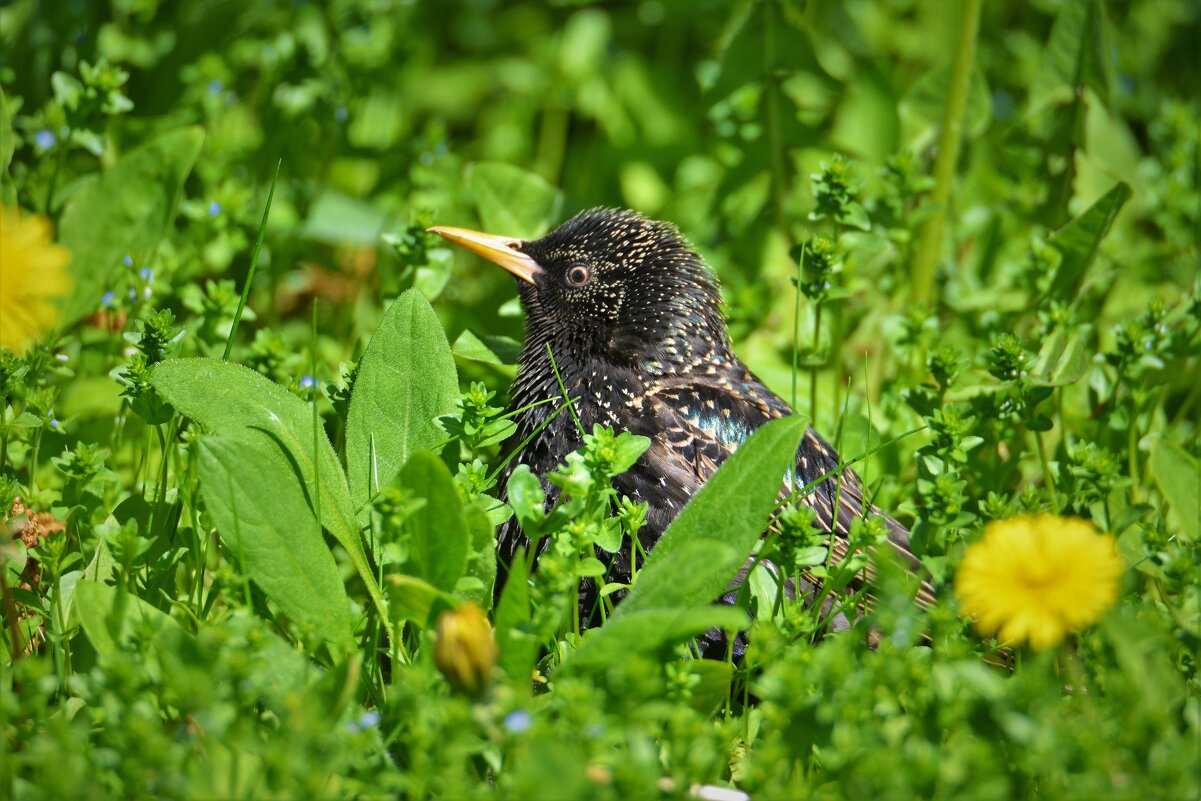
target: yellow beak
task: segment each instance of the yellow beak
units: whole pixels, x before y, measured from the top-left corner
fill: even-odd
[[[462,228],[443,226],[435,226],[427,230],[463,247],[500,266],[518,278],[531,284],[535,283],[535,277],[542,272],[542,268],[530,257],[518,249],[524,240],[484,233]]]

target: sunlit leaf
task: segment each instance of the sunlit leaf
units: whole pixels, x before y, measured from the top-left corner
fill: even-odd
[[[74,290],[64,304],[64,318],[73,321],[100,307],[102,296],[120,281],[120,273],[132,271],[123,261],[128,255],[134,265],[143,266],[151,260],[165,231],[174,219],[184,182],[199,155],[205,133],[198,127],[187,127],[160,135],[121,158],[113,167],[87,183],[66,202],[59,226],[59,238],[73,253],[71,272],[75,282]]]
[[[1183,532],[1190,541],[1196,541],[1201,535],[1201,465],[1196,457],[1179,445],[1166,438],[1162,437],[1156,440],[1151,452],[1150,467],[1156,481],[1168,502]]]
[[[1118,213],[1131,195],[1130,187],[1124,183],[1119,183],[1081,214],[1056,231],[1048,243],[1063,255],[1045,297],[1067,300],[1073,299],[1084,279],[1086,273]]]
[[[239,365],[211,359],[175,359],[158,364],[152,371],[151,382],[157,391],[180,412],[222,436],[248,438],[254,432],[266,433],[279,443],[296,465],[296,475],[304,484],[305,496],[313,507],[319,492],[322,523],[346,551],[382,616],[386,616],[386,608],[377,582],[366,558],[344,474],[332,447],[322,431],[314,443],[312,408],[298,397],[254,371]]]
[[[470,165],[467,172],[467,183],[475,201],[482,225],[489,233],[522,238],[536,238],[544,233],[556,219],[561,201],[561,194],[540,176],[509,164],[485,162]]]
[[[434,310],[420,292],[409,289],[388,307],[361,359],[349,407],[346,432],[346,450],[351,496],[360,512],[374,491],[389,482],[415,450],[434,447],[447,437],[435,422],[437,417],[454,412],[459,395],[456,370],[445,334]]]
[[[418,451],[411,456],[395,479],[396,484],[427,501],[405,520],[408,533],[409,557],[403,568],[406,573],[421,578],[437,589],[450,593],[464,572],[470,539],[465,513],[451,473],[440,459],[428,451]]]
[[[1090,87],[1104,104],[1109,102],[1111,80],[1110,57],[1106,42],[1104,12],[1101,0],[1067,0],[1061,4],[1044,51],[1042,63],[1030,90],[1030,106],[1032,111],[1038,111],[1049,103],[1071,101],[1078,87]]]
[[[578,650],[564,663],[595,664],[623,658],[631,651],[652,651],[676,639],[691,636],[717,625],[737,627],[745,624],[745,614],[738,610],[710,606],[726,589],[766,527],[770,514],[776,506],[782,479],[795,461],[797,448],[806,427],[805,419],[794,416],[770,422],[758,430],[727,460],[677,516],[651,552],[632,589],[603,628],[589,633]]]
[[[238,558],[247,575],[298,627],[310,629],[337,653],[347,654],[354,648],[348,599],[334,559],[326,544],[305,495],[303,480],[295,474],[295,465],[284,448],[265,433],[251,431],[236,437],[213,435],[204,437],[199,444],[198,471],[206,507],[224,542]]]

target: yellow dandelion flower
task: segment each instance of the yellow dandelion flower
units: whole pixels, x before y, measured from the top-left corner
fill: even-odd
[[[48,219],[41,215],[24,213],[17,209],[0,206],[0,347],[19,352],[58,322],[59,312],[53,300],[68,293],[72,285],[67,269],[72,254],[66,247],[54,243],[52,228]]]
[[[1017,644],[1028,641],[1036,650],[1058,644],[1066,634],[1094,623],[1115,601],[1124,567],[1112,536],[1099,534],[1093,525],[1083,520],[1045,514],[1034,517],[1018,517],[989,524],[982,539],[969,547],[955,577],[955,589],[965,615],[975,618],[976,628],[986,636],[997,632],[1001,642]]]

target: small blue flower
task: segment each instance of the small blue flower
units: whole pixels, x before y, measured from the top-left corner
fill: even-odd
[[[347,107],[340,105],[335,109],[335,118],[338,122],[342,122],[346,121],[348,114]]]
[[[510,733],[517,734],[523,733],[528,730],[532,722],[532,716],[526,710],[518,709],[507,715],[504,721],[504,726]]]
[[[219,215],[221,211],[221,206],[219,202],[215,201],[211,201],[208,206],[208,213],[210,217],[215,217]]]
[[[152,284],[154,280],[154,274],[152,268],[144,267],[139,272],[140,278],[149,284]]]
[[[36,132],[34,139],[39,150],[44,151],[48,150],[56,144],[57,138],[53,132],[47,129],[42,129]]]
[[[208,85],[208,92],[213,95],[219,95],[224,89],[224,85],[222,81],[213,78]]]
[[[137,292],[135,288],[131,287],[128,292],[128,296],[130,300],[137,301]]]
[[[124,266],[129,267],[133,265],[133,261],[131,255],[125,255],[122,260]]]
[[[52,417],[49,422],[50,428],[57,430],[60,428],[60,422],[56,419]]]
[[[378,725],[381,719],[380,713],[375,710],[368,710],[362,714],[357,721],[351,721],[346,724],[349,731],[353,733],[357,733],[374,727]]]
[[[299,386],[306,389],[310,388],[316,385],[316,382],[312,375],[305,375],[300,379]]]
[[[107,308],[112,306],[115,300],[115,293],[112,291],[108,291],[101,297],[102,306]]]

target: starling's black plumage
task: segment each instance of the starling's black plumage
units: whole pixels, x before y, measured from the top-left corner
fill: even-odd
[[[585,431],[597,423],[649,437],[652,444],[632,469],[613,482],[617,492],[648,504],[647,524],[638,536],[648,551],[688,500],[749,434],[771,419],[791,414],[790,406],[764,386],[733,352],[720,309],[720,295],[712,273],[674,225],[649,220],[631,211],[597,209],[581,213],[537,241],[503,240],[527,265],[507,268],[526,279],[518,282],[526,317],[526,336],[510,401],[513,409],[562,395],[547,352],[548,343],[568,395],[579,399],[575,408]],[[839,488],[831,477],[805,499],[816,511],[821,524],[841,538],[865,504],[859,479],[846,469]],[[533,438],[518,459],[543,477],[583,443],[572,419],[561,413]],[[800,448],[797,466],[802,484],[838,470],[838,455],[810,428]],[[514,442],[525,441],[554,413],[555,404],[541,404],[517,415]],[[512,520],[499,534],[500,556],[506,565],[527,540]],[[602,554],[612,565],[611,580],[627,581],[633,550],[627,543],[618,554]],[[889,519],[893,544],[908,555],[906,530]],[[479,252],[483,251],[458,237],[443,233]],[[507,257],[483,254],[502,264]]]

